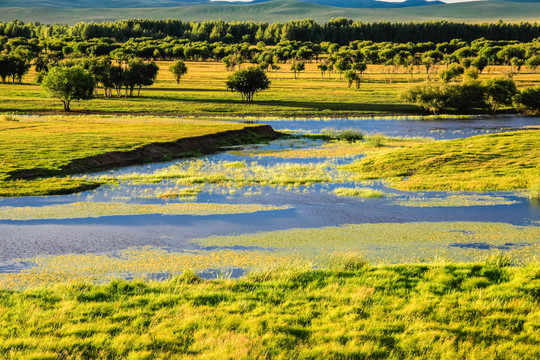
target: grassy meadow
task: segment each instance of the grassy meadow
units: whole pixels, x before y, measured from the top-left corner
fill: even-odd
[[[367,158],[347,166],[347,169],[357,172],[362,179],[385,178],[398,178],[391,183],[396,188],[408,190],[492,191],[526,189],[537,190],[540,186],[540,150],[538,146],[540,142],[540,129],[535,129],[476,136],[471,138],[431,142],[385,152]]]
[[[72,103],[72,108],[76,114],[130,114],[221,117],[301,117],[354,116],[399,114],[424,114],[416,105],[405,103],[398,96],[414,83],[425,81],[427,76],[422,68],[416,68],[413,80],[403,67],[399,73],[389,74],[385,68],[377,65],[369,66],[360,89],[348,88],[345,79],[340,80],[339,73],[326,74],[323,80],[315,62],[306,64],[306,71],[300,73],[299,78],[295,80],[289,64],[280,64],[281,70],[267,74],[272,82],[270,89],[256,95],[254,103],[250,104],[243,103],[239,94],[232,93],[225,88],[225,81],[230,74],[222,63],[210,62],[187,62],[188,72],[177,86],[172,74],[168,70],[172,62],[157,62],[160,67],[156,83],[152,87],[143,89],[140,97],[106,99],[101,96],[93,100]],[[58,99],[48,98],[42,88],[34,83],[35,74],[33,68],[23,79],[23,84],[0,84],[0,112],[16,112],[38,114],[61,113],[62,105]],[[540,85],[540,74],[531,73],[525,68],[522,73],[513,76],[519,88]],[[487,68],[481,76],[480,80],[496,76],[504,76],[510,69],[506,67],[498,66]],[[251,64],[243,64],[240,68],[247,68]]]
[[[87,283],[64,283],[52,288],[40,288],[16,292],[0,291],[0,356],[9,359],[254,359],[262,358],[287,359],[534,359],[540,356],[539,264],[512,268],[504,258],[494,257],[482,263],[468,264],[441,263],[429,265],[370,266],[354,257],[334,258],[324,269],[313,270],[291,265],[283,269],[254,273],[241,280],[202,281],[191,271],[165,282],[114,281],[106,285],[91,285]]]
[[[60,116],[49,116],[37,118],[21,116],[16,116],[10,121],[0,119],[0,164],[0,196],[13,196],[36,195],[75,192],[95,187],[102,183],[72,179],[63,177],[63,169],[74,160],[100,155],[116,151],[127,152],[148,144],[170,142],[182,139],[253,127],[253,125],[201,120],[181,120],[168,118],[138,117]],[[34,180],[18,179],[16,174],[25,172],[34,173],[31,177],[60,176]],[[100,168],[95,164],[89,164],[87,169],[82,168],[80,172]]]

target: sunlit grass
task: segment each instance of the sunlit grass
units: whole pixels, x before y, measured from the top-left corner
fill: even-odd
[[[255,272],[243,279],[203,281],[190,270],[166,282],[116,281],[101,285],[70,281],[52,287],[18,291],[0,291],[0,356],[7,358],[43,359],[116,358],[136,359],[201,358],[212,359],[295,358],[328,359],[358,358],[401,359],[433,358],[448,359],[484,359],[500,353],[507,359],[537,359],[540,355],[538,276],[540,269],[538,263],[523,267],[514,267],[502,256],[472,264],[438,262],[427,265],[370,266],[362,258],[350,257],[333,259],[317,270],[293,261],[266,271]],[[151,261],[151,265],[161,269],[160,263]]]
[[[55,219],[90,218],[109,216],[118,216],[151,214],[174,215],[196,215],[201,216],[206,215],[251,213],[261,211],[267,211],[288,209],[288,207],[284,207],[250,204],[227,204],[205,203],[169,203],[164,205],[154,204],[141,204],[114,202],[78,202],[66,204],[42,206],[43,207],[14,207],[8,206],[0,207],[0,220],[22,220]]]
[[[233,151],[232,153],[240,156],[263,157],[310,159],[319,158],[349,158],[361,155],[371,154],[391,148],[395,148],[404,147],[431,141],[430,139],[414,138],[405,138],[387,137],[379,135],[367,135],[364,142],[355,142],[333,141],[327,142],[319,146],[300,148],[273,150],[255,150]],[[312,136],[317,137],[318,135]]]
[[[359,251],[369,262],[382,263],[400,263],[435,260],[439,258],[460,261],[477,261],[488,254],[504,251],[514,260],[525,263],[537,261],[540,254],[540,226],[516,226],[502,223],[482,222],[415,222],[413,223],[385,223],[349,225],[308,229],[303,228],[232,236],[212,237],[195,240],[198,244],[205,246],[257,246],[265,248],[272,248],[320,256],[326,252],[339,251]]]
[[[524,131],[510,132],[497,134],[481,135],[470,138],[433,142],[385,152],[367,158],[344,168],[358,173],[359,177],[364,179],[385,178],[393,179],[392,186],[404,190],[496,191],[535,188],[540,182],[540,130],[532,129]]]
[[[29,117],[25,116],[14,116],[19,121],[0,121],[0,196],[16,196],[54,194],[81,191],[99,186],[100,182],[87,182],[66,178],[54,178],[34,180],[21,180],[15,181],[10,178],[24,171],[30,177],[45,177],[55,175],[62,175],[62,169],[75,160],[118,151],[123,152],[130,151],[148,144],[169,142],[187,138],[246,128],[254,125],[202,120],[183,120],[171,118],[141,117],[65,116]],[[80,172],[99,168],[100,162],[89,160],[86,165],[80,165]]]
[[[338,196],[356,197],[365,198],[382,198],[388,195],[381,191],[376,190],[368,188],[357,188],[359,187],[351,188],[346,188],[342,187],[340,188],[336,188],[333,192]]]
[[[115,181],[129,181],[137,183],[153,183],[165,180],[173,181],[180,185],[215,184],[239,187],[256,185],[267,186],[299,186],[323,183],[348,182],[352,173],[338,170],[336,164],[330,161],[303,164],[291,163],[278,163],[270,165],[262,165],[255,161],[214,161],[206,159],[197,159],[183,162],[149,173],[132,173],[120,175],[104,175],[96,177],[87,176],[80,178],[85,180],[106,182]]]

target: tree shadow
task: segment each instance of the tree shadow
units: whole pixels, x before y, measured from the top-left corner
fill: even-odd
[[[228,92],[231,90],[223,89],[211,89],[193,88],[189,88],[179,87],[177,88],[144,88],[140,91],[162,91],[183,92]]]
[[[314,112],[331,111],[372,112],[376,113],[380,112],[387,113],[403,113],[418,114],[422,112],[415,104],[398,104],[376,103],[352,103],[330,102],[308,102],[296,101],[274,100],[255,100],[251,103],[246,103],[239,99],[230,99],[226,100],[220,99],[177,99],[180,102],[205,104],[234,105],[254,105],[272,107],[296,108],[314,111]],[[145,99],[165,100],[170,101],[171,97],[152,96]]]

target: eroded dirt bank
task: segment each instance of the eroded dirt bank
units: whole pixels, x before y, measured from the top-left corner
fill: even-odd
[[[261,141],[274,140],[284,135],[275,131],[268,124],[258,126],[251,126],[238,130],[232,130],[206,135],[181,139],[171,142],[150,143],[128,151],[116,151],[74,160],[57,171],[39,168],[18,170],[9,174],[10,180],[67,175],[98,171],[120,167],[167,160],[184,157],[214,153],[227,146],[255,143]]]

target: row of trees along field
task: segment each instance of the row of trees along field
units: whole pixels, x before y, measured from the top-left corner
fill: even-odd
[[[88,40],[95,38],[110,37],[122,42],[133,38],[148,37],[157,39],[168,37],[198,41],[233,43],[263,41],[268,44],[276,44],[282,41],[290,41],[331,42],[345,45],[354,40],[369,40],[377,42],[391,41],[398,42],[447,42],[456,37],[468,41],[483,37],[495,40],[515,40],[527,42],[540,36],[540,24],[524,23],[516,24],[503,22],[479,24],[456,23],[443,21],[398,23],[384,22],[365,23],[344,18],[337,18],[321,24],[309,19],[291,21],[283,23],[257,23],[250,21],[227,22],[220,20],[212,20],[200,22],[186,22],[171,19],[163,20],[136,19],[97,23],[80,23],[70,26],[64,24],[44,25],[37,23],[25,24],[17,20],[6,23],[0,23],[0,34],[9,38],[20,37],[41,39],[66,36]]]
[[[362,73],[368,64],[384,65],[384,70],[391,82],[392,74],[406,69],[412,76],[414,72],[422,71],[430,76],[438,71],[440,65],[458,64],[465,68],[475,67],[480,73],[489,65],[508,65],[512,74],[520,72],[524,67],[534,72],[540,64],[540,42],[537,38],[530,42],[522,43],[515,40],[489,40],[482,38],[469,42],[458,39],[440,43],[429,42],[415,43],[377,42],[355,40],[346,45],[328,42],[319,43],[296,41],[283,41],[274,46],[270,46],[261,41],[254,46],[248,43],[230,44],[219,42],[212,43],[170,38],[159,39],[143,38],[131,39],[123,43],[118,42],[110,38],[96,38],[88,40],[67,36],[59,36],[48,38],[0,37],[0,76],[3,81],[20,81],[32,62],[36,64],[36,71],[46,71],[49,67],[83,59],[97,59],[106,57],[120,64],[129,62],[139,58],[147,61],[160,60],[222,61],[228,70],[233,70],[242,63],[255,64],[266,71],[279,70],[284,63],[292,62],[291,70],[296,75],[304,69],[303,63],[307,61],[318,61],[322,79],[336,71],[340,77],[346,74],[350,84],[358,79],[357,75]]]

